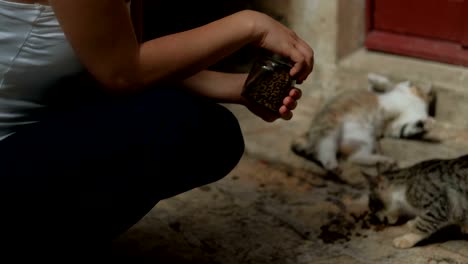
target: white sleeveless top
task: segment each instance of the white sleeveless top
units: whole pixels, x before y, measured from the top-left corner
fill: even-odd
[[[18,3],[0,0],[0,140],[14,132],[14,126],[36,122],[30,114],[35,110],[44,107],[41,103],[46,90],[61,78],[77,73],[83,69],[66,39],[51,7],[38,4],[30,4]]]

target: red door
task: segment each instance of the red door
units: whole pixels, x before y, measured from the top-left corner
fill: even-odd
[[[368,32],[365,45],[368,49],[381,51],[453,64],[468,66],[468,50],[464,48],[468,46],[468,0],[367,0],[367,20]]]

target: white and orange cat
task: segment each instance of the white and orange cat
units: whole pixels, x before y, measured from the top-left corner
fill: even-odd
[[[408,138],[424,135],[435,121],[429,114],[429,106],[435,99],[435,94],[431,85],[414,85],[408,81],[395,83],[385,76],[369,73],[368,78],[369,89],[353,90],[348,90],[334,97],[325,104],[315,116],[307,133],[292,142],[291,148],[294,153],[318,164],[328,171],[337,174],[341,173],[338,157],[342,157],[353,163],[360,165],[373,166],[379,164],[392,167],[396,162],[394,158],[380,154],[377,148],[377,142],[381,137]]]

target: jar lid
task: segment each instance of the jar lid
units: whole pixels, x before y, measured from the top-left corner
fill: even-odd
[[[294,65],[294,62],[288,58],[280,55],[271,53],[272,54],[268,55],[267,56],[276,61],[280,63],[285,64],[291,67]]]
[[[286,65],[293,68],[294,62],[288,58],[278,54],[272,52],[268,50],[262,48],[260,51],[260,55],[268,58],[284,65]]]

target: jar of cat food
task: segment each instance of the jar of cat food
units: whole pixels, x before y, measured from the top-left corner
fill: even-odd
[[[289,73],[293,65],[293,63],[288,59],[275,54],[267,53],[262,53],[254,62],[246,80],[243,89],[242,96],[248,100],[262,106],[271,111],[277,114],[283,103],[284,98],[289,95],[289,92],[294,84],[295,84]]]

